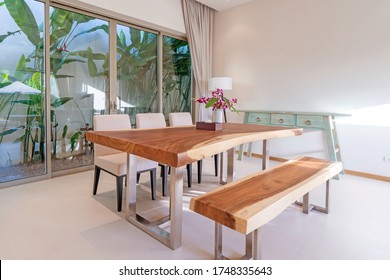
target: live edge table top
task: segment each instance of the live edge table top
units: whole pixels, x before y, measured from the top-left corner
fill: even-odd
[[[213,131],[196,129],[195,126],[170,127],[155,129],[135,129],[115,131],[90,131],[86,132],[86,137],[88,141],[110,147],[125,152],[153,160],[166,165],[174,167],[179,167],[225,151],[240,144],[267,139],[283,137],[297,136],[302,134],[302,128],[294,128],[235,123],[223,123],[223,130]]]

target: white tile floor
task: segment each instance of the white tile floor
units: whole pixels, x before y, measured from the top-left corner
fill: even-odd
[[[115,180],[109,175],[103,173],[97,196],[92,196],[93,171],[90,171],[4,189],[0,189],[0,259],[144,259],[184,259],[213,259],[213,246],[214,226],[212,222],[188,210],[188,202],[192,196],[218,185],[218,180],[213,175],[213,159],[205,159],[203,181],[201,185],[195,183],[195,176],[192,190],[188,189],[185,183],[182,247],[173,251],[144,233],[123,219],[124,213],[116,213],[116,203]],[[306,215],[293,205],[280,215],[262,228],[262,255],[263,259],[334,260],[370,260],[390,260],[390,183],[345,175],[339,180],[331,180],[330,211],[329,215],[313,212]],[[225,233],[225,256],[237,257],[243,254],[244,239],[242,235],[226,228]],[[254,158],[245,158],[244,161],[236,161],[236,178],[241,177],[259,168],[262,160]],[[145,201],[145,207],[159,211],[166,201],[160,197],[157,202],[150,201],[148,182],[143,181],[139,194]],[[312,200],[322,203],[323,192],[322,188],[312,194]],[[141,181],[149,178],[146,174],[141,176]]]

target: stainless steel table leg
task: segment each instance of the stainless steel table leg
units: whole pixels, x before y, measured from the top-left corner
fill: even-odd
[[[269,164],[269,150],[268,143],[267,139],[264,139],[263,142],[263,153],[262,166],[262,170],[264,170],[268,168]]]
[[[224,153],[221,153],[220,156],[220,184],[225,184],[229,183],[233,181],[234,169],[234,148],[232,148],[227,151],[227,170],[224,169]],[[226,173],[226,179],[224,178],[225,176]]]
[[[229,183],[233,181],[234,171],[234,148],[232,148],[227,151],[227,177],[226,182]]]
[[[171,168],[170,185],[170,192],[169,215],[168,217],[164,217],[157,221],[151,222],[141,216],[142,215],[137,214],[137,196],[136,171],[136,156],[130,154],[128,157],[127,183],[126,202],[126,219],[131,223],[167,246],[172,249],[175,249],[181,246],[182,238],[182,206],[183,184],[183,177],[184,167]],[[165,224],[170,221],[170,230],[168,231],[160,227],[161,224]]]
[[[170,228],[170,235],[169,246],[171,249],[175,249],[181,246],[182,236],[182,211],[183,189],[183,173],[184,167],[178,167],[180,168],[171,167],[170,184],[170,221],[171,219]]]
[[[125,209],[126,211],[126,218],[127,218],[132,215],[136,215],[136,209],[137,187],[137,180],[136,178],[137,174],[136,169],[137,171],[137,165],[136,156],[129,154],[127,158],[127,171],[126,184],[127,188],[126,197],[126,205]]]
[[[222,152],[219,157],[220,157],[220,184],[225,184],[227,183],[224,177],[225,176],[224,161],[224,153]]]

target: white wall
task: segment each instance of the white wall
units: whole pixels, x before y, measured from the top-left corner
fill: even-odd
[[[120,14],[125,16],[144,21],[146,25],[153,24],[145,27],[155,28],[153,25],[174,31],[176,33],[185,34],[184,20],[182,14],[181,0],[104,0],[56,0],[59,2],[91,5]]]
[[[217,13],[215,20],[213,64],[213,76],[233,76],[233,90],[230,94],[239,97],[238,109],[283,110],[352,113],[354,118],[341,120],[338,126],[340,142],[344,164],[346,169],[385,176],[390,176],[390,161],[384,161],[383,156],[390,156],[390,28],[390,0],[255,0],[242,6]],[[230,120],[241,120],[242,116],[229,114]],[[310,143],[310,135],[302,141],[304,146]],[[271,154],[275,153],[281,156],[280,150],[274,149]],[[368,111],[370,107],[382,109]],[[288,146],[287,138],[283,143]]]

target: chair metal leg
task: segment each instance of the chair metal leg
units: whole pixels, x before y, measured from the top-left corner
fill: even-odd
[[[188,164],[186,167],[187,171],[188,187],[189,188],[191,188],[192,184],[192,164]]]
[[[215,172],[215,176],[218,176],[218,172],[219,158],[219,154],[215,154],[214,157]]]
[[[162,193],[164,197],[166,194],[167,182],[168,184],[167,180],[168,176],[168,166],[164,165],[161,165],[161,169],[162,183]]]
[[[152,169],[150,170],[150,174],[151,188],[152,200],[155,200],[156,198],[156,169]]]
[[[93,191],[93,195],[96,195],[98,186],[98,183],[100,176],[101,169],[97,166],[95,166],[94,178]]]
[[[203,162],[204,161],[200,160],[198,161],[197,162],[197,170],[198,182],[200,185],[201,181],[202,175]]]
[[[120,176],[116,177],[117,195],[117,211],[120,212],[122,211],[122,202],[123,184],[123,178],[126,176]]]

